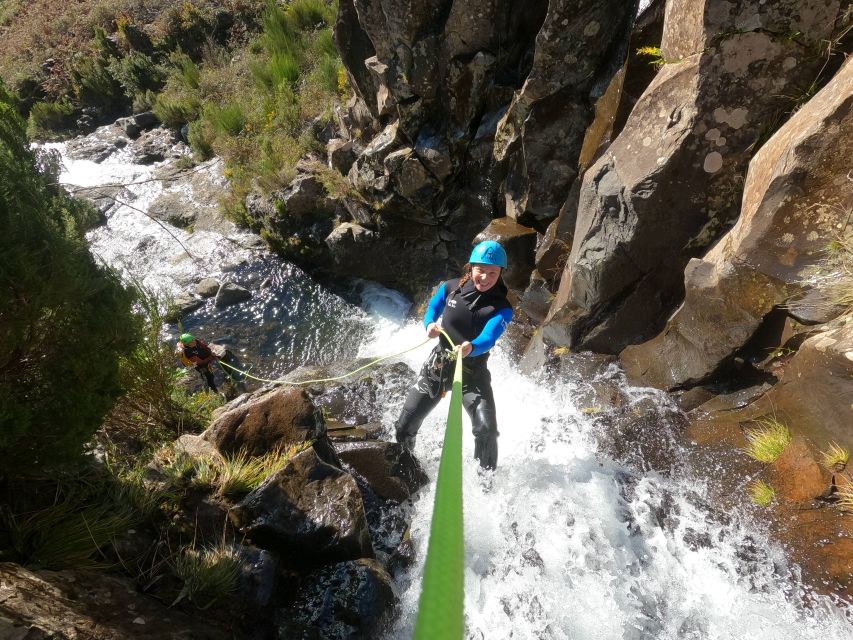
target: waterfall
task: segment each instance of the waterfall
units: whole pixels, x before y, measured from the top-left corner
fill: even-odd
[[[706,487],[696,474],[639,473],[606,457],[598,443],[604,420],[580,404],[582,380],[551,379],[520,374],[500,342],[490,361],[498,413],[500,454],[497,472],[482,474],[473,459],[473,438],[465,416],[464,452],[465,556],[465,602],[467,637],[478,640],[524,639],[623,640],[725,639],[776,640],[853,638],[853,610],[807,590],[781,550],[747,514],[722,517],[705,501]],[[358,307],[329,292],[299,270],[259,248],[256,237],[234,227],[225,233],[202,229],[193,233],[154,222],[141,213],[164,188],[152,167],[133,166],[120,151],[101,163],[64,158],[63,182],[75,185],[127,184],[131,202],[113,207],[105,224],[88,233],[92,251],[112,267],[162,293],[179,294],[202,277],[233,278],[253,286],[252,301],[219,311],[210,302],[184,319],[184,326],[214,339],[223,337],[264,375],[277,375],[296,364],[392,353],[423,341],[423,329],[418,323],[401,324],[409,303],[399,294],[369,282],[357,285]],[[433,480],[411,505],[412,535],[417,551],[415,564],[397,580],[400,606],[385,639],[410,638],[415,620],[448,399],[443,400],[424,423],[414,451]],[[393,438],[393,425],[403,401],[402,395],[385,407],[386,437]],[[663,393],[626,389],[631,402],[668,402]],[[430,347],[408,354],[405,361],[417,372]],[[623,385],[615,368],[608,373],[611,383]],[[198,170],[218,172],[215,163]],[[47,145],[63,154],[65,146]]]

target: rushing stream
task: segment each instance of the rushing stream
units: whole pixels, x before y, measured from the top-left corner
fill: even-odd
[[[473,460],[473,439],[465,416],[464,465],[465,543],[465,609],[469,639],[694,639],[841,640],[853,637],[853,610],[807,592],[798,581],[796,570],[747,516],[718,517],[702,500],[705,491],[694,473],[669,477],[634,472],[602,456],[596,443],[601,421],[576,403],[581,382],[538,379],[520,374],[500,347],[490,362],[498,408],[500,456],[498,472],[482,476]],[[89,234],[93,254],[156,291],[174,294],[189,290],[201,277],[229,278],[254,292],[251,301],[219,310],[210,301],[184,319],[184,327],[208,339],[227,343],[264,375],[278,375],[298,364],[325,362],[400,351],[423,340],[423,330],[417,323],[402,324],[409,303],[397,293],[366,283],[347,301],[324,289],[295,267],[282,262],[257,245],[256,238],[235,228],[226,232],[167,230],[141,214],[163,188],[150,167],[131,165],[120,151],[100,164],[64,157],[63,183],[88,186],[110,182],[132,183],[133,206],[117,206],[109,213],[107,223]],[[401,605],[386,639],[412,637],[435,488],[431,482],[411,507],[412,533],[418,551],[415,566],[397,578]],[[423,425],[415,451],[431,478],[436,476],[448,400],[444,400]],[[384,422],[389,439],[402,396],[387,405]],[[428,346],[404,356],[411,368],[418,369]],[[629,390],[630,398],[658,397],[647,390]],[[189,257],[176,238],[191,251]]]

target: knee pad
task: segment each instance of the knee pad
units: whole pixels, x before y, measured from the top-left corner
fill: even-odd
[[[490,436],[497,437],[498,435],[495,412],[487,407],[480,405],[476,409],[472,418],[472,431],[476,438]]]

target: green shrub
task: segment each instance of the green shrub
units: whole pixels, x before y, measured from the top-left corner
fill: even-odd
[[[77,100],[84,105],[115,107],[126,103],[126,97],[122,86],[113,76],[108,68],[109,61],[99,57],[79,56],[74,61],[72,67],[72,85]]]
[[[30,111],[27,128],[27,134],[32,139],[40,139],[51,138],[58,132],[69,127],[71,123],[71,116],[73,112],[73,107],[66,99],[58,102],[38,102],[34,104]]]
[[[265,62],[256,62],[251,66],[252,75],[259,86],[273,92],[284,83],[291,84],[295,83],[299,78],[301,71],[298,63],[292,54],[286,51],[273,53]]]
[[[0,264],[0,352],[0,451],[6,472],[68,459],[82,450],[121,391],[119,358],[133,349],[139,337],[138,325],[130,309],[135,295],[123,287],[116,275],[95,262],[81,234],[92,208],[67,196],[55,183],[55,177],[43,175],[27,141],[20,118],[7,103],[0,106],[0,252],[4,256]]]
[[[164,13],[158,21],[157,29],[160,33],[160,41],[158,45],[162,50],[173,51],[179,49],[194,58],[198,56],[206,42],[215,34],[217,24],[215,15],[211,7],[203,7],[189,1],[174,5]]]
[[[294,29],[305,30],[309,30],[321,26],[330,24],[334,21],[335,13],[335,7],[333,3],[322,0],[293,0],[288,6],[286,12],[288,21]]]
[[[241,106],[235,102],[218,108],[215,107],[210,110],[210,118],[217,133],[235,136],[242,133],[247,123],[246,116]]]
[[[194,97],[180,97],[174,98],[167,94],[160,94],[156,99],[153,106],[153,111],[164,124],[174,129],[178,129],[185,124],[192,121],[197,118],[201,107],[199,101]]]
[[[122,87],[126,96],[131,99],[147,90],[156,91],[160,90],[165,83],[166,75],[162,67],[158,65],[148,56],[142,53],[135,51],[124,57],[119,57],[111,59],[107,67],[109,73]]]
[[[205,160],[213,156],[213,152],[212,141],[213,137],[206,123],[199,121],[190,123],[187,137],[191,148],[198,155],[200,159]]]

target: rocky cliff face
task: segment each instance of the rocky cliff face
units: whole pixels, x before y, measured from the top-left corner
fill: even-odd
[[[452,0],[421,0],[402,3],[379,0],[346,0],[341,2],[335,34],[355,94],[341,120],[340,136],[329,143],[331,166],[345,175],[361,198],[350,204],[326,243],[339,270],[360,273],[414,292],[422,289],[465,263],[472,239],[494,219],[509,216],[517,223],[542,232],[555,219],[578,172],[578,161],[596,101],[624,62],[636,2],[573,0],[528,3],[522,12],[511,2],[496,0],[476,5]],[[364,257],[382,254],[382,263]]]
[[[738,222],[705,257],[690,262],[685,273],[686,300],[669,320],[664,331],[647,343],[625,349],[621,355],[628,374],[655,386],[670,388],[705,379],[750,339],[771,309],[809,290],[808,279],[818,262],[824,260],[827,243],[834,238],[843,239],[853,232],[848,227],[849,212],[853,206],[853,185],[847,177],[853,150],[853,64],[849,60],[836,77],[773,136],[751,160],[746,178],[742,208]],[[827,305],[822,315],[842,310]]]
[[[691,257],[702,255],[737,218],[745,173],[750,157],[771,125],[793,106],[790,96],[802,95],[819,71],[822,61],[809,50],[832,33],[839,10],[838,2],[799,0],[765,3],[746,0],[739,2],[680,2],[667,2],[659,73],[633,109],[622,132],[585,175],[580,191],[574,241],[556,298],[546,321],[551,339],[573,346],[612,353],[654,335],[683,296],[682,271]]]

